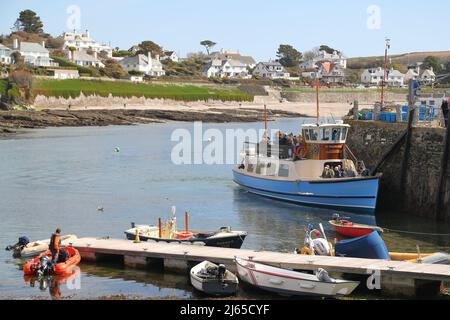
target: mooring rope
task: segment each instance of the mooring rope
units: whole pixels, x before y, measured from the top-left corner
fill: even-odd
[[[450,238],[450,234],[431,233],[417,232],[408,231],[391,229],[389,228],[385,228],[383,227],[382,229],[389,232],[400,233],[418,235],[435,236],[440,236],[445,237],[449,236]]]

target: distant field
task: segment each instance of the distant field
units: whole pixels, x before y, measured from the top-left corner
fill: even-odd
[[[394,64],[404,64],[402,65],[414,64],[418,62],[422,62],[427,56],[432,56],[437,58],[443,63],[450,61],[450,51],[437,51],[435,52],[416,52],[398,55],[390,55],[389,57]],[[371,57],[364,57],[348,58],[348,67],[352,68],[355,66],[363,66],[368,64],[372,64],[376,62],[382,62],[385,58],[382,56],[375,56]]]
[[[46,96],[62,97],[66,98],[70,97],[74,98],[79,96],[81,91],[85,95],[96,95],[106,97],[110,94],[119,97],[140,97],[170,99],[180,101],[218,100],[219,101],[253,101],[254,97],[237,89],[219,88],[214,88],[202,86],[187,85],[137,84],[126,82],[93,81],[77,80],[61,80],[41,79],[35,81],[34,88],[34,94],[38,94]]]

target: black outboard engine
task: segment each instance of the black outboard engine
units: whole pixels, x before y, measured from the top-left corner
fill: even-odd
[[[39,276],[45,276],[50,275],[53,270],[53,264],[51,260],[46,256],[45,256],[40,259],[40,267],[36,274]]]
[[[25,236],[21,236],[16,244],[7,246],[5,249],[7,251],[14,251],[13,256],[16,258],[21,256],[21,252],[30,242],[29,238]]]
[[[220,264],[218,268],[218,277],[220,281],[223,281],[225,277],[226,269],[225,265],[221,264]]]

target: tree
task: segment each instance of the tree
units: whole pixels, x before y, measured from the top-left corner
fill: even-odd
[[[34,11],[30,10],[25,10],[20,12],[19,17],[16,22],[14,26],[15,28],[28,33],[39,33],[37,34],[43,33],[43,24],[40,18]]]
[[[141,42],[139,45],[140,50],[136,53],[139,54],[143,54],[147,55],[150,52],[153,57],[154,57],[157,55],[163,56],[163,48],[154,42],[149,40]]]
[[[424,59],[423,66],[426,68],[433,68],[434,72],[439,73],[442,71],[442,67],[440,61],[436,57],[432,56],[429,56]]]
[[[319,48],[320,51],[324,51],[329,54],[334,54],[332,53],[337,52],[339,55],[341,52],[337,50],[326,45],[321,45]]]
[[[218,44],[210,40],[205,40],[200,42],[200,45],[204,46],[207,52],[207,55],[210,55],[210,50],[216,45]]]
[[[279,58],[279,62],[285,67],[293,67],[299,64],[301,59],[302,59],[302,53],[300,52],[292,46],[290,45],[280,45],[280,46],[277,53],[277,57]]]
[[[113,59],[108,59],[104,61],[104,63],[105,67],[100,69],[100,74],[103,76],[111,77],[117,79],[122,79],[126,77],[127,73],[123,69],[120,64],[119,64]]]

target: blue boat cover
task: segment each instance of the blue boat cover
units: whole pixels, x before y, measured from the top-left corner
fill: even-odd
[[[348,240],[344,240],[339,242],[335,245],[336,256],[340,256],[356,258],[376,259],[387,260],[391,260],[388,250],[385,243],[381,237],[378,232],[375,231],[369,235],[361,237]]]

